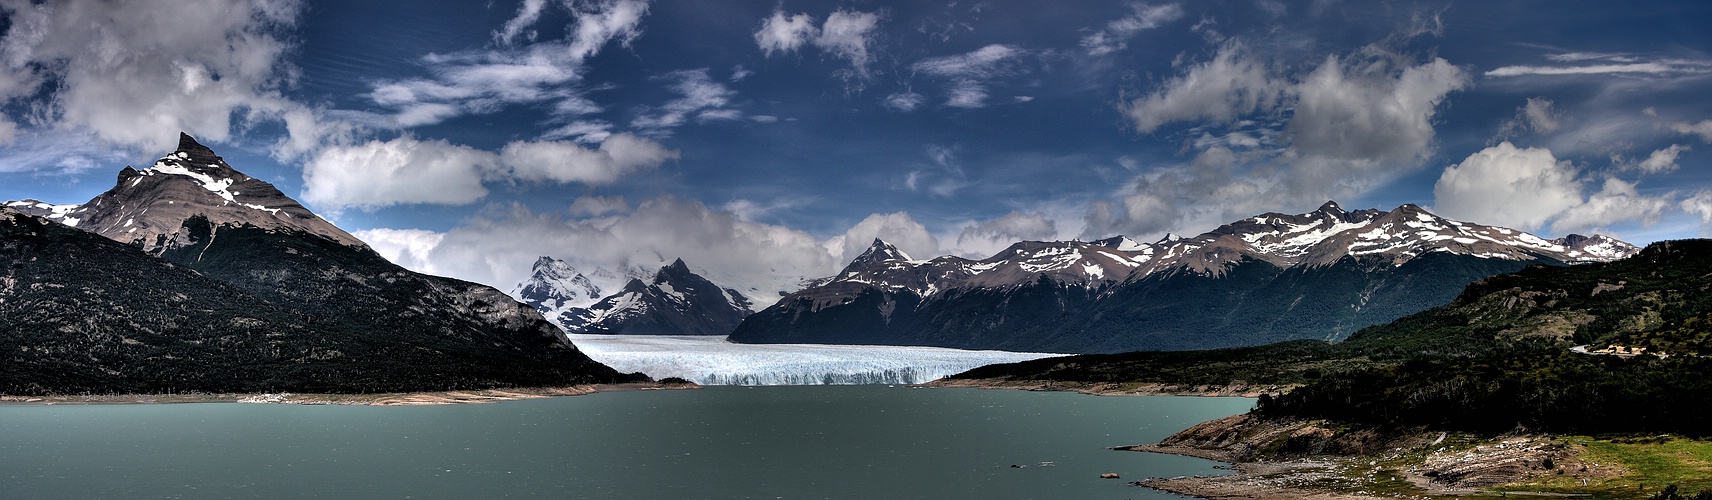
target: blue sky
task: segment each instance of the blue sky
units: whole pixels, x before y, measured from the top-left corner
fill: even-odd
[[[582,267],[611,267],[680,257],[718,278],[778,288],[799,277],[830,274],[878,235],[917,255],[985,256],[1017,240],[1199,233],[1231,220],[1268,211],[1305,213],[1331,198],[1352,209],[1418,203],[1448,217],[1525,229],[1548,237],[1599,231],[1637,243],[1706,235],[1712,200],[1712,4],[1701,2],[1071,2],[683,1],[301,2],[281,0],[134,2],[0,0],[0,105],[0,198],[80,203],[106,190],[122,165],[146,165],[172,148],[180,129],[197,136],[246,173],[266,179],[408,267],[509,287],[539,255],[556,255]]]

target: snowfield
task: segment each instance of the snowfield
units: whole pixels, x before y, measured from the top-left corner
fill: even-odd
[[[836,385],[859,384],[910,384],[926,382],[988,364],[1015,362],[1064,355],[1060,354],[998,351],[977,351],[929,347],[801,344],[737,344],[716,336],[585,335],[569,335],[574,344],[590,357],[623,372],[642,372],[656,379],[679,377],[703,385]]]

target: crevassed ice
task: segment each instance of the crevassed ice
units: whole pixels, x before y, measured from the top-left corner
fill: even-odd
[[[679,377],[702,385],[803,385],[910,384],[926,382],[988,364],[1015,362],[1064,355],[1060,354],[998,351],[976,351],[929,347],[799,344],[736,344],[717,336],[658,336],[574,334],[569,337],[587,355],[622,372],[642,372],[654,378]]]

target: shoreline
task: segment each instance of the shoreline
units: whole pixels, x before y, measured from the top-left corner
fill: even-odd
[[[550,387],[520,387],[464,390],[340,394],[318,393],[212,393],[156,394],[69,395],[24,396],[0,395],[0,406],[21,405],[79,405],[223,403],[374,406],[422,406],[468,404],[483,404],[532,399],[585,395],[606,392],[621,392],[651,390],[686,390],[703,388],[696,384],[625,383],[621,384],[596,384]]]
[[[1295,387],[1285,385],[1251,385],[1243,384],[1221,385],[1195,385],[1152,383],[1106,383],[992,379],[953,379],[943,378],[916,385],[926,387],[966,388],[1071,392],[1099,396],[1186,396],[1209,397],[1237,397],[1258,398],[1262,393],[1279,394]]]

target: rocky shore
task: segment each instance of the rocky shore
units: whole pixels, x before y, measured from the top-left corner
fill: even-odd
[[[1361,499],[1366,498],[1425,498],[1446,496],[1505,495],[1582,496],[1570,494],[1493,489],[1550,476],[1590,482],[1626,473],[1621,467],[1590,461],[1580,446],[1548,436],[1519,435],[1496,438],[1478,438],[1429,432],[1380,433],[1369,430],[1339,429],[1320,421],[1269,419],[1243,414],[1202,423],[1153,444],[1125,446],[1113,449],[1191,456],[1232,463],[1237,475],[1142,480],[1133,484],[1179,494],[1212,499],[1261,498]]]
[[[468,404],[479,404],[552,397],[587,395],[599,392],[613,392],[641,390],[701,389],[697,384],[633,383],[629,384],[604,384],[557,387],[539,387],[399,393],[348,394],[228,393],[21,396],[0,395],[0,404],[130,404],[231,403],[326,405],[405,406]]]

